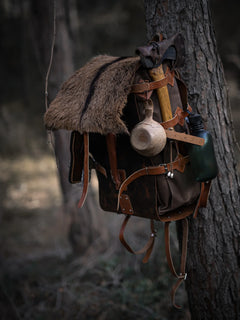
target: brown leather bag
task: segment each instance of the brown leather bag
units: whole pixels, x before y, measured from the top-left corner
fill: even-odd
[[[89,153],[96,170],[99,186],[99,199],[101,208],[106,211],[115,212],[126,215],[119,236],[122,243],[129,252],[137,254],[145,254],[142,262],[147,262],[153,247],[155,234],[153,220],[165,222],[165,237],[166,253],[170,269],[178,279],[177,285],[172,290],[173,303],[176,289],[186,277],[185,269],[187,245],[187,222],[186,217],[197,212],[200,202],[201,189],[202,185],[193,179],[185,143],[169,140],[162,152],[152,157],[144,157],[134,150],[130,142],[130,136],[126,134],[117,135],[110,133],[105,135],[89,133]],[[124,231],[130,216],[137,216],[151,220],[150,238],[146,246],[138,251],[134,251],[124,239]],[[169,222],[184,219],[181,274],[177,274],[174,268],[170,252],[169,237]],[[134,93],[129,93],[128,102],[123,111],[122,117],[130,133],[137,124],[143,120],[145,98]],[[76,131],[72,132],[72,160],[70,174],[70,182],[79,182],[81,178],[84,156],[82,148],[83,135]],[[173,113],[179,115],[177,123],[173,128],[181,133],[186,130],[182,117],[186,116],[186,111],[182,110],[182,102],[177,81],[174,79],[174,86],[169,88]],[[160,105],[155,91],[151,96],[154,108],[154,120],[162,124]],[[145,69],[141,68],[136,72],[135,83],[144,80],[151,81]],[[78,157],[82,156],[82,162]]]
[[[83,171],[83,193],[79,202],[80,208],[83,204],[86,197],[89,178],[89,160],[96,171],[99,184],[99,199],[100,205],[103,210],[126,215],[119,234],[120,240],[129,252],[140,254],[146,252],[142,262],[147,262],[152,250],[155,236],[154,225],[154,220],[165,222],[165,239],[167,260],[171,271],[178,281],[172,292],[172,298],[174,303],[175,291],[186,277],[185,268],[186,261],[188,225],[187,217],[192,214],[196,217],[199,206],[205,206],[210,184],[196,182],[193,177],[185,143],[179,140],[184,140],[187,129],[185,125],[185,119],[188,115],[190,108],[187,101],[187,90],[177,71],[176,56],[172,58],[172,50],[166,55],[168,48],[180,48],[177,55],[180,64],[184,55],[183,45],[181,36],[177,35],[168,40],[162,41],[158,38],[146,48],[140,48],[142,64],[137,58],[116,58],[105,56],[93,59],[90,63],[78,71],[65,83],[45,116],[45,122],[48,128],[63,128],[72,130],[71,145],[71,162],[69,178],[71,183],[78,183],[82,181]],[[130,137],[133,130],[145,117],[146,108],[152,108],[153,120],[160,124],[170,134],[182,133],[179,139],[168,139],[163,150],[155,155],[151,156],[144,156],[133,147]],[[131,216],[137,216],[149,219],[151,228],[149,240],[145,247],[138,251],[134,251],[127,243],[124,237],[124,230]],[[170,221],[183,220],[183,234],[181,268],[181,273],[177,274],[172,262],[169,243],[169,227]],[[167,121],[163,121],[157,89],[167,86],[173,117]],[[145,65],[154,67],[154,63],[161,64],[164,71],[164,79],[153,82]],[[79,89],[86,86],[88,92],[83,91],[84,99],[79,94]],[[88,70],[91,75],[91,79],[85,79]],[[69,111],[66,107],[69,102],[72,107]],[[154,56],[148,56],[154,51]]]

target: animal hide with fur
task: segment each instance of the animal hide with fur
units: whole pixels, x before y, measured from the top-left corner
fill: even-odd
[[[123,133],[128,133],[127,127],[121,119],[122,111],[126,104],[128,95],[130,93],[132,84],[135,76],[136,71],[140,65],[140,61],[139,57],[119,58],[105,55],[101,55],[92,59],[84,66],[73,74],[62,86],[56,97],[52,102],[44,117],[45,126],[49,129],[57,129],[76,130],[81,133],[86,132],[91,132],[103,134],[112,133],[116,134]]]

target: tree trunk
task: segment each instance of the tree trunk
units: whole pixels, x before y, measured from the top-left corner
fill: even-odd
[[[211,192],[207,208],[200,210],[197,219],[190,218],[190,224],[188,248],[187,273],[186,288],[188,293],[190,310],[192,315],[192,319],[239,319],[240,315],[239,307],[240,303],[239,291],[240,287],[240,239],[239,190],[240,186],[234,152],[237,146],[234,134],[228,97],[222,64],[217,49],[208,0],[181,0],[145,0],[145,9],[148,40],[151,39],[156,32],[160,32],[167,38],[178,32],[182,33],[185,39],[186,51],[186,61],[181,73],[188,87],[189,101],[194,111],[201,113],[207,128],[211,133],[215,142],[215,149],[219,170],[219,174],[212,184]]]
[[[82,185],[74,185],[69,183],[70,149],[70,138],[71,132],[64,130],[58,130],[53,133],[53,142],[62,193],[64,204],[64,210],[70,217],[69,239],[75,252],[81,253],[87,249],[91,243],[99,237],[102,223],[94,193],[89,186],[90,192],[82,209],[77,209],[77,204],[82,192]],[[54,99],[61,85],[74,71],[73,58],[74,54],[71,28],[68,15],[70,10],[74,10],[75,1],[71,1],[59,0],[56,3],[56,34],[53,58],[53,62],[50,74],[48,88],[48,97],[50,102]],[[38,40],[39,50],[42,54],[40,63],[42,66],[44,78],[46,73],[49,63],[53,33],[54,16],[53,11],[54,5],[54,1],[37,1],[31,0],[31,6],[32,18],[35,28],[35,36]]]

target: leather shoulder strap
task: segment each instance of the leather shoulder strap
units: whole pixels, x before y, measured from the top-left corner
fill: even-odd
[[[130,215],[126,215],[126,216],[121,227],[121,229],[119,235],[119,240],[128,251],[133,254],[141,254],[146,252],[146,253],[142,261],[143,263],[147,263],[151,254],[153,248],[155,237],[154,223],[152,219],[150,222],[151,228],[151,234],[149,239],[145,246],[141,249],[137,251],[135,251],[129,246],[124,237],[124,231],[129,220],[131,216]]]
[[[110,133],[106,135],[106,139],[108,154],[109,161],[112,179],[115,184],[116,190],[118,190],[121,184],[121,180],[118,169],[117,156],[116,143],[116,135]]]
[[[185,271],[187,255],[188,230],[188,222],[187,218],[186,218],[182,220],[183,222],[183,229],[182,248],[181,263],[180,268],[180,272],[178,275],[173,264],[170,247],[170,229],[169,231],[170,222],[166,222],[165,225],[165,246],[166,254],[168,265],[172,274],[178,279],[176,283],[173,287],[171,293],[172,302],[175,307],[179,309],[182,308],[176,304],[175,301],[175,295],[178,288],[185,279],[186,281],[187,273],[186,274]]]

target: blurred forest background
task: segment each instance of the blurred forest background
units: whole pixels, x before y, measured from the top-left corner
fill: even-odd
[[[94,243],[80,255],[74,255],[68,237],[70,221],[64,211],[53,150],[49,144],[46,131],[43,124],[45,79],[48,65],[43,64],[41,43],[34,30],[38,18],[49,25],[49,34],[38,34],[44,39],[50,55],[53,22],[52,17],[38,17],[34,9],[34,0],[1,0],[0,5],[0,85],[1,89],[0,104],[0,188],[0,309],[1,319],[111,319],[188,319],[186,296],[183,291],[182,302],[185,306],[185,311],[176,311],[171,308],[168,293],[172,282],[161,247],[162,235],[160,228],[154,255],[148,265],[142,265],[140,259],[131,256],[119,246],[117,236],[119,219],[112,215],[110,223],[106,218],[107,212],[101,215],[108,231],[104,230],[105,244],[100,250]],[[82,1],[70,0],[66,2],[74,56],[74,69],[78,69],[94,55],[105,53],[118,56],[134,55],[135,47],[146,43],[144,12],[143,2],[135,0],[102,0]],[[239,112],[240,96],[240,29],[239,16],[240,2],[235,0],[210,0],[218,47],[225,71],[237,140],[240,138]],[[135,235],[137,243],[142,232],[141,225]],[[97,188],[93,184],[93,192]]]

